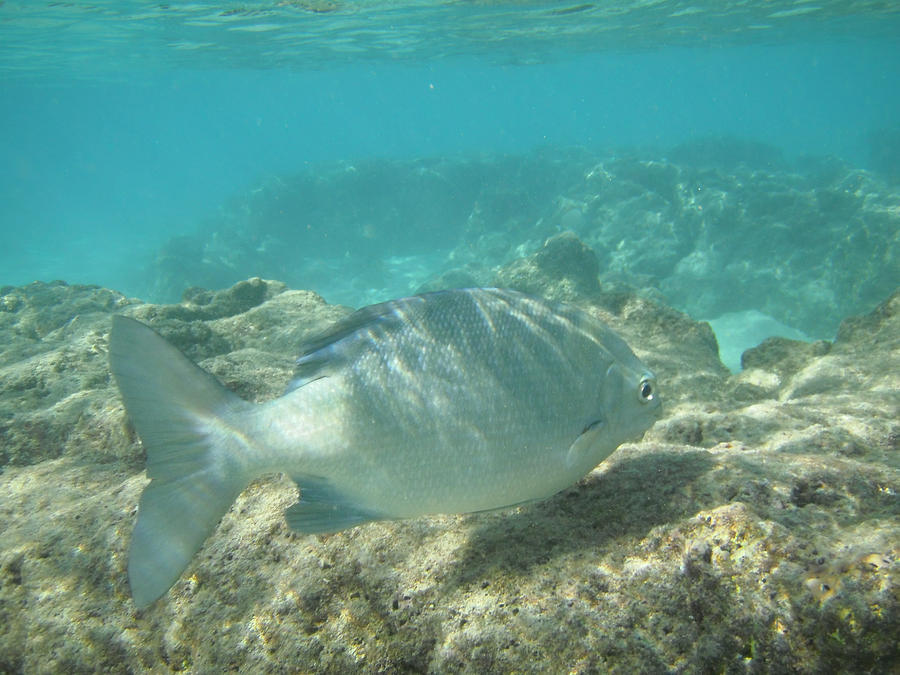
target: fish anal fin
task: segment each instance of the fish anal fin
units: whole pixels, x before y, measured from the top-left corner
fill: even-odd
[[[307,534],[318,534],[331,533],[383,518],[379,515],[352,503],[332,487],[325,479],[302,476],[293,478],[301,488],[301,499],[286,510],[285,515],[288,525],[294,530]]]

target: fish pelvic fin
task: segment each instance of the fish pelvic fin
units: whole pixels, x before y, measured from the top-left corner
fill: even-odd
[[[194,364],[176,348],[147,326],[135,320],[118,315],[113,317],[109,349],[111,369],[132,422],[143,443],[147,457],[147,474],[151,481],[142,494],[129,552],[128,577],[133,599],[138,608],[146,607],[168,591],[176,581],[250,479],[246,469],[249,441],[236,424],[253,406],[226,389],[211,375]]]

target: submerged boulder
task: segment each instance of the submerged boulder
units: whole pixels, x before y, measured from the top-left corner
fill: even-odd
[[[572,300],[580,297],[596,295],[600,290],[598,279],[599,266],[597,255],[572,232],[564,232],[547,239],[541,248],[529,257],[518,259],[499,270],[494,281],[494,285],[559,300]]]

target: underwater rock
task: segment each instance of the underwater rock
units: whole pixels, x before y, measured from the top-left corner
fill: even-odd
[[[100,429],[85,422],[87,417],[105,415],[109,409],[109,378],[105,352],[105,335],[109,313],[122,310],[135,302],[118,293],[93,286],[71,285],[59,281],[50,283],[35,282],[19,288],[5,287],[0,291],[0,384],[0,471],[7,464],[29,464],[60,455],[68,437],[77,437],[86,443],[89,438],[102,455],[105,447],[121,446],[122,435],[118,430]],[[106,444],[110,433],[117,438]]]
[[[812,360],[828,353],[831,348],[831,343],[824,341],[818,341],[812,343],[780,337],[771,337],[764,340],[757,346],[747,350],[741,356],[741,367],[745,370],[757,368],[774,372],[781,380],[797,372]]]
[[[849,317],[842,321],[838,329],[836,340],[836,345],[843,350],[844,345],[861,347],[869,346],[880,351],[891,350],[896,350],[900,344],[900,333],[897,329],[900,325],[900,290],[895,290],[891,296],[877,306],[871,313],[866,315]]]
[[[597,278],[599,265],[596,254],[572,232],[563,232],[546,240],[541,248],[529,257],[516,260],[499,270],[492,285],[514,289],[558,300],[571,300],[579,297],[596,295],[600,289]]]
[[[790,162],[769,146],[733,138],[703,138],[665,152],[637,151],[599,154],[582,148],[544,148],[527,154],[324,163],[292,176],[273,177],[235,197],[193,235],[172,238],[149,264],[144,286],[154,299],[175,300],[188,286],[223,287],[261,271],[294,287],[317,288],[325,297],[355,304],[378,301],[431,286],[428,278],[447,270],[504,267],[562,231],[571,231],[597,255],[601,285],[622,285],[661,293],[669,304],[696,317],[716,317],[730,312],[759,311],[816,339],[832,339],[840,321],[848,315],[868,312],[894,289],[900,274],[900,189],[877,173],[861,170],[833,157],[806,157]],[[423,273],[410,273],[414,259]]]
[[[390,287],[385,262],[390,258],[425,255],[457,248],[454,267],[484,260],[489,251],[492,266],[516,248],[522,233],[540,219],[543,207],[580,176],[583,151],[538,152],[523,156],[490,155],[466,157],[325,162],[294,175],[272,177],[238,195],[200,226],[196,235],[172,237],[149,262],[144,285],[154,298],[170,301],[180,297],[183,289],[192,286],[216,288],[232,284],[260,270],[295,287],[317,287],[328,297],[349,297],[347,278],[372,278],[371,286]],[[541,241],[549,231],[528,237]],[[404,293],[426,281],[425,277]]]
[[[190,292],[182,306],[148,305],[99,288],[4,288],[2,376],[0,427],[5,439],[47,431],[47,436],[0,469],[0,672],[184,671],[311,672],[708,672],[753,671],[806,672],[889,671],[895,664],[900,613],[900,473],[898,469],[898,293],[865,317],[846,320],[832,347],[773,343],[747,353],[748,370],[732,376],[718,360],[712,329],[650,299],[607,289],[570,298],[610,323],[657,373],[665,414],[639,443],[626,444],[578,484],[543,502],[487,513],[376,523],[330,535],[302,536],[288,530],[282,511],[298,497],[292,482],[277,475],[256,480],[244,491],[184,575],[163,599],[139,612],[131,602],[126,579],[127,548],[138,499],[145,482],[142,453],[108,376],[104,351],[110,312],[128,313],[179,336],[197,360],[243,396],[259,400],[276,397],[290,378],[297,343],[351,311],[273,282],[251,280],[227,292]],[[54,426],[53,413],[83,396],[90,400],[73,426]],[[41,341],[18,324],[13,307],[30,326],[50,326]],[[559,278],[548,276],[546,290],[559,289]]]
[[[490,285],[486,282],[491,272],[487,270],[475,270],[464,268],[453,268],[442,273],[431,279],[417,289],[415,293],[423,293],[445,289],[464,288],[471,288]]]

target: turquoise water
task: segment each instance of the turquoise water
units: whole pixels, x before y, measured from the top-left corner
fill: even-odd
[[[763,143],[788,158],[834,156],[851,168],[885,173],[885,138],[896,144],[900,104],[899,12],[889,3],[798,3],[626,2],[595,4],[535,3],[334,2],[314,0],[276,3],[0,3],[0,226],[5,244],[0,251],[0,285],[52,279],[105,285],[152,301],[177,300],[185,285],[225,285],[254,274],[317,290],[329,300],[355,305],[409,292],[447,268],[465,234],[466,214],[473,211],[471,191],[449,189],[446,221],[428,225],[447,236],[421,237],[405,202],[418,188],[395,177],[386,197],[376,181],[348,193],[322,189],[336,201],[332,217],[367,233],[355,239],[336,226],[329,248],[320,250],[266,229],[256,217],[252,243],[227,238],[225,230],[246,231],[241,209],[270,213],[279,192],[271,186],[290,185],[297,175],[333,175],[319,168],[335,162],[374,162],[396,174],[398,161],[514,157],[575,147],[601,158],[633,153],[649,162],[667,158],[673,147],[713,136]],[[162,279],[159,260],[179,247],[184,235],[207,253],[177,263],[183,267],[202,266],[215,237],[221,247],[279,248],[277,261],[258,254],[223,261],[221,273]],[[497,220],[483,225],[526,254],[540,243]],[[371,226],[370,201],[396,200],[399,214],[391,229]],[[546,217],[565,192],[563,184],[521,219]],[[729,307],[681,306],[694,314],[723,313],[723,309],[777,311],[749,302]],[[306,206],[294,202],[285,221],[302,228]],[[562,159],[535,172],[564,174]],[[579,236],[598,234],[585,225]]]

